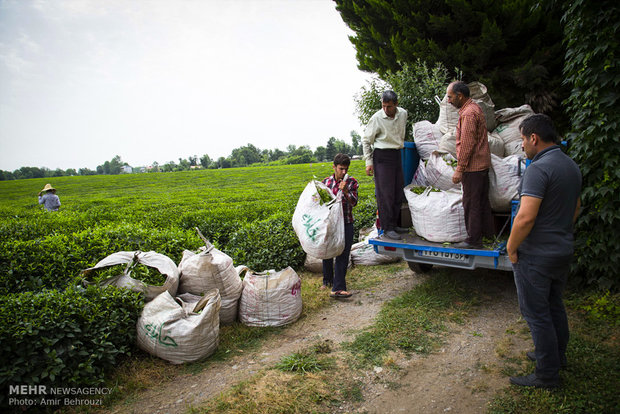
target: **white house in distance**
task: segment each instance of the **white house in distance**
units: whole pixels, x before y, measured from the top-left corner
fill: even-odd
[[[132,173],[133,171],[132,167],[128,165],[123,165],[121,168],[121,172],[124,173]]]

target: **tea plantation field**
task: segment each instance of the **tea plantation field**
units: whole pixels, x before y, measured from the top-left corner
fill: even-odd
[[[203,243],[195,233],[195,226],[218,248],[232,257],[235,265],[244,264],[257,271],[303,266],[305,255],[292,229],[291,219],[298,198],[307,183],[314,177],[321,179],[332,173],[330,163],[110,176],[88,176],[0,181],[0,386],[4,392],[10,384],[57,384],[83,386],[101,384],[106,370],[117,362],[120,355],[132,352],[135,345],[135,322],[143,304],[140,294],[116,289],[83,288],[80,283],[79,272],[114,252],[131,250],[154,251],[167,255],[178,265],[184,249],[197,250]],[[365,177],[363,161],[353,161],[349,173],[360,181],[360,201],[354,212],[357,220],[356,229],[372,225],[375,217],[374,184],[371,177]],[[37,194],[48,181],[55,187],[62,204],[59,212],[45,212],[37,201]]]

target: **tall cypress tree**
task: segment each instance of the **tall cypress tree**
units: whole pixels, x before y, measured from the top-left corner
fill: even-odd
[[[345,23],[356,33],[349,38],[357,50],[359,69],[384,75],[388,72],[396,72],[406,63],[414,63],[418,58],[430,64],[440,62],[456,77],[456,68],[462,72],[464,81],[481,81],[486,85],[497,107],[518,106],[528,102],[538,112],[552,113],[559,102],[569,95],[562,83],[564,52],[562,42],[561,9],[543,10],[535,5],[537,0],[481,0],[473,1],[451,0],[335,0],[337,9]]]

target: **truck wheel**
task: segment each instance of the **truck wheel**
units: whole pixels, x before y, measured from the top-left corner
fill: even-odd
[[[432,264],[424,263],[420,263],[408,261],[408,265],[411,270],[416,273],[427,273],[431,270],[433,266]]]

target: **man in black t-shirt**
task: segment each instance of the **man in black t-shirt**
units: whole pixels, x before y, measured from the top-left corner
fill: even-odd
[[[536,362],[536,372],[527,376],[509,378],[511,383],[517,385],[550,388],[560,386],[559,369],[566,365],[566,351],[569,335],[568,323],[562,297],[573,253],[573,226],[580,208],[581,174],[578,165],[561,151],[557,143],[558,137],[551,120],[547,115],[537,114],[526,118],[520,125],[522,146],[531,163],[524,173],[522,184],[520,204],[507,245],[507,252],[512,263],[520,310],[530,329],[535,348],[535,352],[529,352],[528,357]]]

